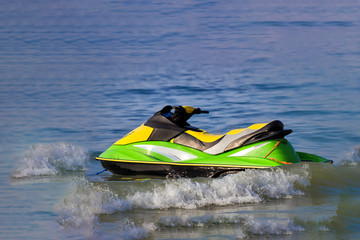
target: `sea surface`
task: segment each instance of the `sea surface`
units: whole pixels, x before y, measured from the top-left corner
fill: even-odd
[[[238,1],[202,0],[194,1],[44,0],[14,0],[0,2],[0,165],[0,239],[277,239],[360,239],[360,1],[290,1],[244,0]],[[189,123],[213,133],[224,133],[232,129],[278,119],[294,132],[287,137],[297,151],[309,152],[333,160],[334,165],[305,163],[259,171],[250,170],[216,179],[178,179],[116,176],[106,172],[97,175],[103,168],[94,158],[124,135],[147,120],[152,114],[168,104],[199,107],[211,113],[192,117]]]

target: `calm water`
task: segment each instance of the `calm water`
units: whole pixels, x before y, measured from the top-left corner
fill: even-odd
[[[360,239],[360,98],[360,3],[356,1],[297,1],[208,1],[70,1],[2,1],[0,9],[0,130],[3,136],[0,140],[0,239],[289,239]],[[119,138],[145,121],[155,112],[166,105],[190,105],[210,110],[210,115],[193,117],[190,122],[213,133],[221,133],[255,123],[281,119],[293,132],[288,138],[297,150],[314,153],[333,160],[335,164],[331,166],[305,164],[262,171],[248,171],[218,179],[170,179],[124,178],[106,173],[95,175],[103,168],[93,158]]]

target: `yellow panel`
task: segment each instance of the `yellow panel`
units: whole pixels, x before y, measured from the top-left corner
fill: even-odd
[[[260,129],[268,124],[269,123],[257,123],[259,124],[254,124],[247,128],[251,129],[256,130]]]
[[[234,129],[228,132],[227,135],[232,135],[237,134],[245,130],[247,128],[244,128],[240,129]]]
[[[194,107],[188,106],[182,106],[186,111],[189,115],[190,114],[196,109]]]
[[[153,130],[153,128],[146,126],[142,125],[132,131],[116,142],[113,144],[118,145],[123,145],[132,143],[137,142],[146,141],[150,136]]]
[[[259,124],[254,124],[248,127],[248,129],[256,130],[260,129],[268,124],[269,123],[257,123]],[[247,128],[244,128],[240,129],[235,129],[228,132],[227,134],[232,135],[239,133],[245,130]]]
[[[211,142],[215,141],[224,136],[225,135],[214,135],[209,133],[205,131],[199,132],[188,130],[185,132],[193,136],[203,142]]]

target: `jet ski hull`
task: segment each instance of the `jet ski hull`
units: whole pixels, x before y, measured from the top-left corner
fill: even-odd
[[[113,145],[106,151],[99,156],[97,160],[101,161],[103,167],[113,173],[121,175],[147,175],[177,177],[209,177],[213,178],[222,176],[231,173],[242,171],[246,169],[261,169],[279,166],[289,164],[299,163],[303,161],[318,162],[329,162],[326,159],[312,154],[294,152],[295,151],[290,143],[284,138],[280,139],[262,141],[248,145],[241,148],[215,155],[210,154],[188,147],[169,142],[155,141],[141,142],[125,145]]]
[[[150,175],[180,177],[218,177],[229,173],[241,171],[248,169],[260,169],[298,163],[303,161],[318,162],[328,162],[323,158],[315,155],[304,153],[297,153],[285,138],[292,130],[284,128],[284,124],[280,120],[275,120],[268,123],[262,123],[254,124],[246,128],[234,129],[223,135],[213,135],[201,129],[192,126],[186,122],[193,114],[209,113],[200,109],[187,106],[175,107],[175,112],[171,115],[172,106],[165,106],[161,111],[157,112],[146,122],[117,141],[97,158],[102,164],[104,168],[116,174],[125,175]]]
[[[176,164],[178,165],[170,164],[160,164],[128,162],[101,161],[103,167],[111,172],[115,174],[122,175],[145,175],[160,176],[177,178],[178,177],[190,177],[188,178],[201,177],[214,178],[222,176],[231,173],[239,172],[245,170],[245,168],[228,167],[206,166],[195,166],[183,164]]]

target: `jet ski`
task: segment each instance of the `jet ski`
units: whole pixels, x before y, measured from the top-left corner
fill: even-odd
[[[117,141],[104,152],[95,159],[100,161],[103,167],[114,174],[125,175],[148,175],[174,177],[205,177],[214,178],[223,176],[230,173],[234,173],[248,169],[263,169],[304,162],[332,163],[332,161],[313,154],[295,151],[291,144],[285,137],[293,131],[289,129],[284,129],[284,124],[278,119],[267,123],[258,123],[245,128],[235,129],[223,134],[217,135],[192,126],[187,122],[190,117],[196,114],[210,113],[190,106],[172,106],[168,105],[156,113],[144,123]]]

